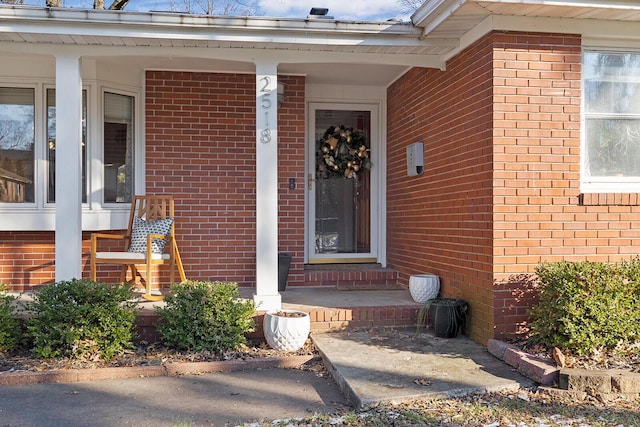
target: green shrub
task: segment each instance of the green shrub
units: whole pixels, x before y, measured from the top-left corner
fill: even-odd
[[[15,308],[12,302],[17,298],[13,296],[6,294],[6,288],[0,285],[0,352],[10,351],[16,347],[19,343],[21,335],[20,325],[15,314]]]
[[[85,358],[99,358],[109,360],[128,348],[132,348],[135,335],[136,311],[137,302],[131,301],[134,291],[128,286],[112,286],[87,280],[74,280],[55,283],[42,288],[34,294],[34,302],[28,305],[28,309],[33,312],[34,317],[27,319],[27,327],[29,335],[33,340],[34,354],[39,357],[48,358],[60,357]]]
[[[207,350],[217,353],[236,348],[247,341],[244,335],[255,330],[255,324],[253,318],[255,311],[253,301],[243,301],[239,296],[237,283],[188,281],[180,284],[173,285],[171,295],[165,298],[166,306],[156,308],[159,318],[157,330],[161,340],[167,346],[182,350],[198,351]]]
[[[531,309],[531,336],[533,340],[550,348],[554,347],[579,354],[590,354],[597,350],[605,349],[610,350],[625,348],[640,341],[640,260],[636,258],[630,261],[616,264],[608,264],[593,262],[576,262],[542,263],[537,267],[536,272],[540,279],[541,289],[539,304]],[[635,345],[635,351],[640,350]]]

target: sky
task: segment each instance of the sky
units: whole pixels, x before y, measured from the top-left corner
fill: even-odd
[[[406,12],[399,0],[260,0],[255,0],[258,4],[260,10],[258,15],[263,16],[283,18],[305,18],[312,7],[329,8],[329,15],[338,20],[351,20],[384,21],[391,19],[401,19],[405,21],[409,20],[410,13]],[[124,11],[139,11],[143,12],[154,11],[172,11],[170,1],[176,6],[185,0],[131,0]],[[67,7],[82,8],[92,8],[93,0],[63,0],[63,5]],[[25,0],[24,4],[44,6],[46,0]],[[112,0],[105,0],[105,7],[109,6]]]

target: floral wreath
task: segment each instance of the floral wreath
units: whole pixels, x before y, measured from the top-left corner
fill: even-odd
[[[326,177],[331,176],[340,176],[346,178],[356,178],[358,173],[365,169],[370,169],[372,165],[369,158],[369,152],[364,135],[359,131],[352,128],[347,128],[343,125],[329,127],[317,144],[318,148],[317,158],[318,172],[322,174]]]

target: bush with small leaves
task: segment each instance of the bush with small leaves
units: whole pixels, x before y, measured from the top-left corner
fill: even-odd
[[[253,301],[243,300],[239,296],[237,284],[229,282],[186,281],[172,286],[172,293],[165,298],[166,307],[157,307],[156,311],[159,316],[157,331],[162,342],[167,346],[181,350],[196,351],[206,350],[218,353],[228,350],[237,348],[246,342],[246,334],[255,330],[255,323],[253,317],[255,313]]]
[[[62,281],[39,289],[34,295],[34,301],[26,306],[34,315],[27,320],[27,330],[33,342],[35,356],[44,358],[67,357],[79,359],[87,358],[109,360],[134,346],[137,304],[133,300],[133,292],[130,286],[113,286],[86,280]]]
[[[6,287],[0,285],[0,352],[4,352],[12,350],[19,344],[21,335],[20,325],[16,317],[13,302],[17,298],[6,293]]]
[[[543,263],[537,266],[536,272],[540,280],[540,294],[539,303],[531,309],[531,337],[533,341],[544,345],[550,348],[555,347],[578,354],[587,355],[599,350],[634,349],[639,352],[640,332],[640,259],[636,258],[630,261],[613,264],[594,262],[571,262]]]

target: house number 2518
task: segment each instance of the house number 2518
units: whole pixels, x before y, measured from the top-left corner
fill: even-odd
[[[261,96],[262,104],[261,106],[264,111],[265,117],[265,128],[261,131],[260,138],[261,143],[267,143],[271,142],[271,131],[269,123],[269,112],[272,105],[271,96],[272,89],[268,88],[271,82],[271,77],[265,76],[260,79],[264,84],[259,90],[264,94]]]

